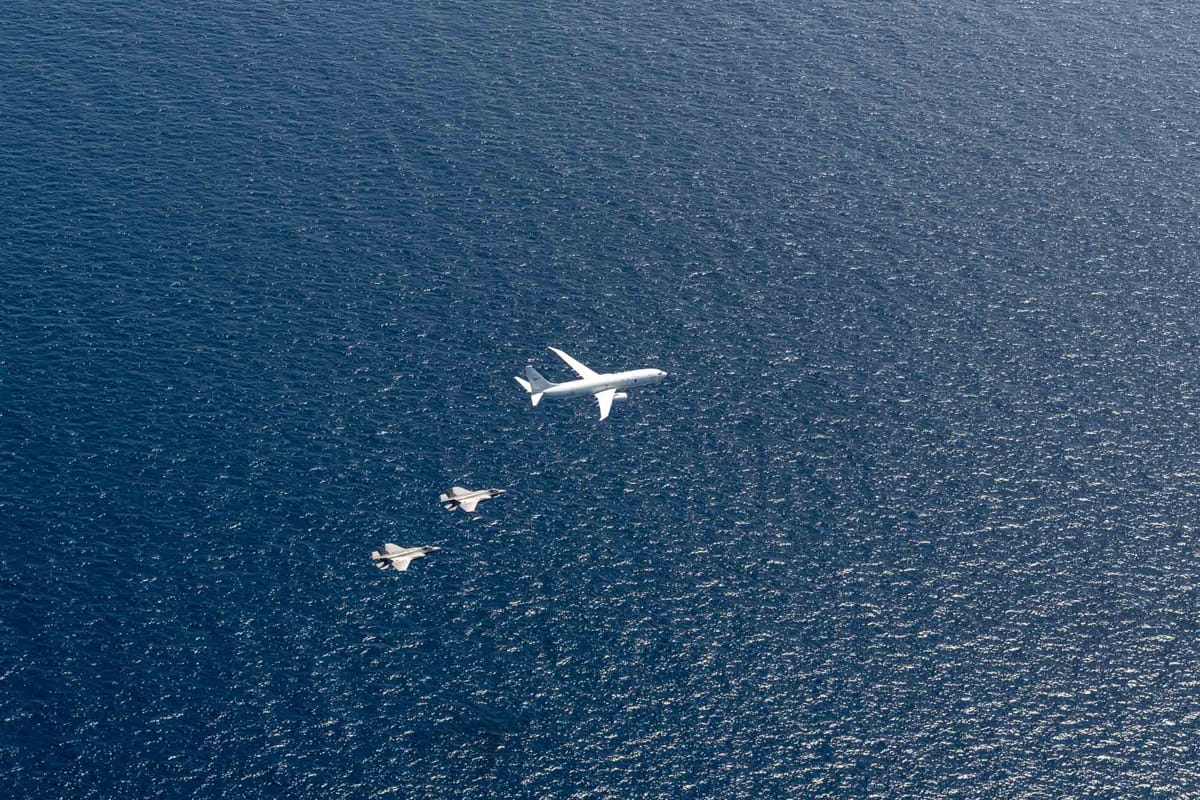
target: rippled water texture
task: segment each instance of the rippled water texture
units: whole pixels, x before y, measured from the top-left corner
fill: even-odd
[[[1182,3],[757,3],[15,2],[0,10],[0,796],[18,798],[504,798],[1189,797],[1197,794],[1200,419],[1197,187],[1200,183],[1200,15]],[[511,377],[529,362],[558,381],[570,375],[545,348],[556,344],[598,370],[661,367],[671,378],[618,404],[604,424],[586,399],[531,408]],[[508,488],[476,521],[438,508],[436,494],[448,485]],[[444,548],[402,573],[375,571],[367,554],[384,541]]]

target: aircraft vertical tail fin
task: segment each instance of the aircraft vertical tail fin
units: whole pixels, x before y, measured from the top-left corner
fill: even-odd
[[[525,369],[526,378],[530,386],[530,392],[539,394],[556,384],[546,379],[532,366],[527,366]]]
[[[525,370],[526,378],[518,377],[514,378],[530,396],[532,406],[536,407],[541,399],[543,391],[555,385],[555,384],[547,380],[531,366],[527,366]]]

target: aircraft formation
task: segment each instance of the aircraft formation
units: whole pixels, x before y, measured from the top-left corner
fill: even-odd
[[[525,367],[525,377],[516,376],[516,380],[527,393],[534,408],[543,398],[560,399],[591,395],[597,400],[601,421],[609,416],[614,401],[627,399],[626,389],[657,383],[666,377],[667,373],[658,369],[647,368],[613,373],[597,373],[561,350],[550,347],[580,378],[560,383],[549,382],[531,364]],[[406,571],[413,560],[423,557],[441,548],[429,546],[403,548],[388,542],[371,554],[371,558],[380,569],[393,568],[398,571]],[[439,495],[439,501],[448,512],[460,509],[469,514],[476,513],[478,504],[504,494],[506,490],[494,489],[469,490],[462,487],[453,487]]]

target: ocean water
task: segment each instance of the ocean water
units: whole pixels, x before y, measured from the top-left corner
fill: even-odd
[[[16,798],[946,798],[1191,797],[1199,795],[1200,403],[1200,9],[1172,2],[528,2],[12,2],[0,8],[0,796]],[[588,400],[531,407],[511,377],[530,362],[554,380],[570,377],[545,346],[559,346],[599,371],[655,366],[671,377],[619,404],[603,424]],[[435,496],[449,484],[509,489],[475,520],[442,511]],[[384,541],[444,548],[402,574],[374,570],[367,553]]]

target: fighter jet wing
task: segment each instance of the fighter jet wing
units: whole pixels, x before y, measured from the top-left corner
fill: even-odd
[[[616,389],[609,389],[594,394],[599,404],[600,414],[600,420],[606,419],[610,412],[614,398],[616,393]]]
[[[450,489],[450,497],[456,497],[467,494],[469,491],[464,488],[455,486]]]
[[[410,556],[405,558],[393,559],[392,564],[397,571],[406,571],[413,560]]]
[[[562,359],[568,365],[582,378],[587,379],[597,377],[599,374],[592,370],[561,350],[550,346],[549,349]]]
[[[459,505],[464,511],[470,513],[474,512],[478,504],[485,498],[478,497],[468,500],[460,501]]]
[[[389,554],[399,553],[402,549],[393,543],[386,543],[383,547],[383,552]]]

